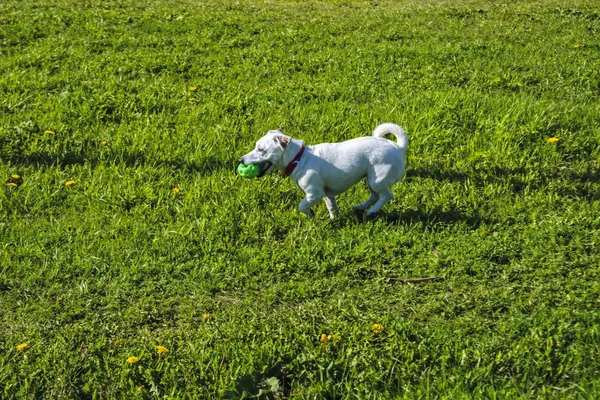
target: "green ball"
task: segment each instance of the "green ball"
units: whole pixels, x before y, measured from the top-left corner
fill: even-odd
[[[237,170],[239,174],[240,175],[245,178],[250,179],[256,178],[259,172],[259,165],[257,164],[249,164],[247,165],[243,164],[239,164]]]

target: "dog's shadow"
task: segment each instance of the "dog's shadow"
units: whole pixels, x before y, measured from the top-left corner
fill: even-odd
[[[408,169],[406,178],[408,185],[414,179],[430,179],[441,182],[464,182],[469,181],[475,185],[482,186],[492,184],[498,184],[507,185],[516,196],[527,190],[540,190],[551,181],[556,179],[556,175],[566,175],[571,182],[575,182],[571,187],[563,189],[563,194],[582,197],[592,200],[598,200],[598,191],[589,185],[596,182],[600,179],[600,170],[596,169],[582,173],[578,173],[571,171],[538,171],[537,180],[526,179],[530,172],[522,168],[507,169],[497,168],[486,171],[482,174],[467,174],[455,171],[449,171],[435,167]],[[499,222],[488,216],[484,216],[476,210],[468,214],[451,205],[450,208],[417,209],[397,210],[386,212],[385,207],[376,217],[369,217],[363,212],[350,211],[342,213],[337,220],[332,221],[333,225],[341,227],[354,224],[372,223],[379,220],[392,225],[411,225],[422,224],[426,226],[443,228],[451,225],[462,224],[474,230],[482,225]]]
[[[446,225],[453,225],[459,223],[463,223],[472,229],[477,229],[483,223],[489,223],[490,221],[478,214],[468,215],[456,209],[444,210],[440,208],[436,208],[428,212],[423,212],[419,210],[410,209],[403,211],[395,211],[388,213],[384,213],[379,217],[387,223],[394,224],[417,224],[421,223],[428,226],[437,225],[443,226]]]
[[[541,168],[529,170],[523,167],[509,168],[494,167],[471,174],[447,170],[434,166],[424,168],[408,169],[406,179],[409,184],[412,179],[430,179],[442,182],[469,182],[475,186],[494,185],[503,185],[508,187],[514,194],[518,195],[527,191],[542,190],[551,184],[562,180],[570,183],[560,188],[560,194],[564,196],[581,197],[591,201],[600,199],[599,191],[591,185],[600,181],[600,169],[594,167],[584,171],[577,171],[571,168],[558,169],[554,168]]]
[[[412,209],[388,212],[381,211],[375,216],[369,216],[364,212],[359,212],[354,210],[342,213],[335,219],[330,222],[333,226],[341,228],[351,225],[376,223],[378,221],[391,225],[414,225],[421,224],[429,227],[436,226],[441,227],[458,224],[464,224],[471,229],[476,229],[483,224],[491,223],[490,220],[478,214],[468,215],[456,209],[444,210],[440,208],[436,208],[430,211],[424,211]]]

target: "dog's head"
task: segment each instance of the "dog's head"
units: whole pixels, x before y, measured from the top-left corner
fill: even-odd
[[[281,169],[283,168],[283,155],[287,147],[291,140],[290,136],[286,136],[279,130],[270,130],[267,134],[257,141],[254,150],[248,153],[239,159],[239,163],[246,164],[259,164],[259,172],[257,176],[259,178],[276,168]]]

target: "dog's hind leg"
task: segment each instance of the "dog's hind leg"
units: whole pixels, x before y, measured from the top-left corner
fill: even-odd
[[[338,210],[338,204],[337,206],[336,200],[334,196],[329,196],[324,198],[324,200],[326,204],[330,215],[330,219],[335,219],[336,214]]]
[[[364,211],[368,209],[372,206],[379,200],[379,196],[372,188],[369,181],[369,180],[368,176],[365,180],[365,181],[370,192],[370,197],[364,202],[358,205],[354,206],[353,205],[353,210],[358,211]]]
[[[364,202],[360,204],[353,207],[354,211],[363,211],[374,205],[379,199],[379,195],[373,191],[371,191],[371,194],[369,198]]]
[[[369,210],[367,213],[367,216],[372,216],[377,214],[383,206],[384,205],[393,198],[393,193],[389,190],[385,190],[387,191],[379,192],[378,194],[379,198],[378,199],[375,203]]]
[[[404,175],[404,167],[395,169],[390,165],[380,165],[374,167],[372,171],[370,171],[367,178],[367,182],[371,191],[377,194],[378,198],[377,200],[367,212],[367,216],[373,216],[377,214],[385,204],[391,200],[394,196],[391,190],[392,185],[399,181]]]

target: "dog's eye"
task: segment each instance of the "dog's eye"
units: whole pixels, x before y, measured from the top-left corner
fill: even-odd
[[[258,153],[259,152],[263,152],[265,150],[262,148],[257,148]]]

